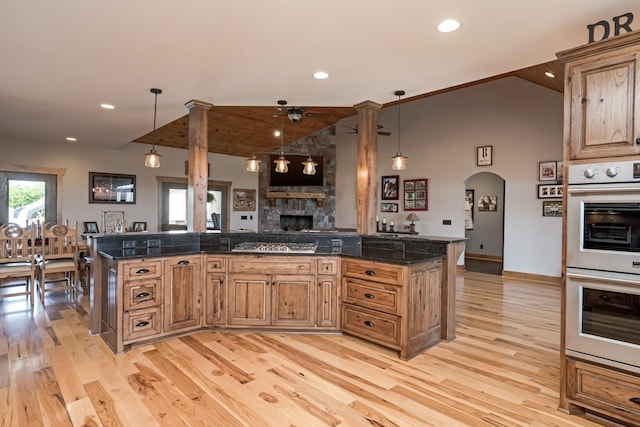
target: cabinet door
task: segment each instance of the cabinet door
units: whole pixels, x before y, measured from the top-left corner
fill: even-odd
[[[567,84],[570,89],[570,131],[571,159],[580,159],[632,155],[640,154],[640,114],[637,110],[640,106],[640,71],[638,71],[640,53],[628,50],[624,53],[595,60],[586,59],[570,66],[569,80]]]
[[[442,278],[440,262],[427,264],[411,271],[407,300],[407,345],[411,348],[425,348],[440,341],[441,335],[441,282]]]
[[[271,324],[275,326],[313,326],[315,322],[316,280],[315,276],[311,275],[274,275],[272,283],[272,317]]]
[[[225,284],[225,275],[218,273],[207,273],[204,287],[204,302],[205,306],[204,313],[205,315],[204,320],[205,326],[222,325],[225,323]]]
[[[201,264],[199,256],[173,257],[164,261],[164,332],[197,327],[201,325]]]
[[[338,296],[339,294],[338,285],[338,280],[336,277],[328,276],[318,276],[316,301],[317,299],[317,313],[316,326],[321,327],[339,328]]]
[[[229,325],[237,325],[258,326],[270,324],[271,302],[271,276],[263,274],[229,274],[227,317]]]

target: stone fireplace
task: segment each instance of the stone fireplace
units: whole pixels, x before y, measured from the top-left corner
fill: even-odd
[[[267,166],[262,168],[259,176],[258,207],[258,230],[268,232],[287,230],[303,229],[326,230],[335,228],[335,202],[336,146],[335,126],[330,126],[310,136],[294,142],[290,147],[308,152],[315,158],[322,158],[324,183],[323,187],[317,186],[270,186],[270,168],[274,167],[269,161],[269,155],[262,156],[263,164]],[[295,222],[291,225],[285,221],[293,221],[288,217],[304,217],[304,223]],[[267,197],[268,194],[279,193],[279,197]],[[323,198],[317,198],[320,192]],[[285,147],[285,158],[287,152]]]
[[[280,228],[285,231],[296,231],[313,229],[313,215],[280,215]]]

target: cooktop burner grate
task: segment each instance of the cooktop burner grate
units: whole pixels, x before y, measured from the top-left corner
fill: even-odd
[[[269,242],[245,242],[237,245],[232,249],[232,252],[270,253],[315,253],[317,246],[315,243],[291,243]]]

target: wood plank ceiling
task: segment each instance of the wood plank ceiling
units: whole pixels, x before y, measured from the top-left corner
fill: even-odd
[[[274,135],[275,130],[283,129],[285,146],[334,124],[343,118],[357,114],[354,107],[301,107],[302,119],[294,124],[286,115],[286,108],[300,107],[288,105],[283,109],[273,106],[214,106],[208,111],[208,128],[209,152],[244,157],[250,157],[254,154],[276,151],[281,142],[280,138]],[[515,76],[558,92],[563,92],[564,70],[559,61],[556,60],[461,85],[403,99],[403,103],[506,77]],[[134,140],[134,142],[169,147],[188,149],[188,140],[189,116],[185,115],[153,131]],[[546,77],[544,73],[548,71],[552,72],[556,78]],[[383,105],[383,108],[395,105],[397,101]]]

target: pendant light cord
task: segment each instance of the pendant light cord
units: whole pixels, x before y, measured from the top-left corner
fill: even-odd
[[[397,152],[399,153],[401,152],[400,147],[400,140],[401,118],[400,106],[401,102],[401,96],[405,94],[405,91],[401,90],[398,90],[393,93],[397,96],[398,96],[398,100],[397,111],[398,117],[397,124],[398,122],[397,137]]]

